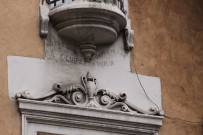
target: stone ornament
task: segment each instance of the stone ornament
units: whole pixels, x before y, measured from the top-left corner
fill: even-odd
[[[83,0],[84,1],[78,0],[72,0],[68,1],[62,0],[41,0],[39,7],[39,24],[40,36],[46,38],[49,32],[50,33],[52,32],[48,29],[49,25],[53,26],[57,33],[61,38],[72,42],[80,48],[81,52],[84,56],[85,61],[90,61],[96,53],[98,47],[105,45],[109,45],[113,43],[118,37],[119,33],[124,33],[126,41],[126,46],[129,51],[134,47],[133,42],[134,36],[134,32],[128,24],[130,24],[130,20],[128,17],[128,8],[126,0]]]
[[[128,29],[126,29],[125,32],[126,41],[127,47],[126,49],[130,51],[134,48],[133,39],[134,41],[134,30]]]
[[[33,100],[23,99],[18,99],[19,106],[19,110],[22,115],[22,135],[37,135],[41,132],[53,134],[53,133],[63,135],[67,135],[67,133],[71,135],[131,135],[157,135],[162,123],[163,116],[156,116],[136,114],[132,115],[133,114],[121,113],[114,111],[102,110],[89,108],[85,108],[73,106],[68,106],[64,104],[55,104],[48,102],[41,102]]]
[[[50,10],[47,6],[45,2],[46,1],[40,1],[39,8],[39,32],[40,36],[46,38],[48,34],[48,30],[49,18],[49,12]]]
[[[54,85],[54,90],[53,90],[38,97],[33,97],[29,91],[24,91],[20,93],[17,93],[16,97],[19,98],[23,98],[33,100],[37,100],[47,102],[51,102],[55,103],[64,104],[74,105],[80,107],[84,107],[102,109],[112,110],[126,112],[133,114],[139,114],[137,113],[152,115],[162,115],[164,114],[163,110],[159,110],[156,108],[152,108],[148,111],[143,110],[139,108],[131,103],[127,101],[127,95],[124,93],[116,94],[112,92],[108,89],[97,89],[96,84],[96,79],[91,76],[89,72],[88,72],[86,77],[82,77],[81,79],[83,85],[71,84],[72,85],[66,84],[62,84],[58,83]]]

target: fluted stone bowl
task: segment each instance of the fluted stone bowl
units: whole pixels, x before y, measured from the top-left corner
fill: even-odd
[[[116,40],[118,33],[125,29],[127,22],[125,14],[115,5],[110,4],[106,3],[90,2],[85,1],[87,2],[77,2],[65,3],[55,7],[51,9],[49,14],[51,22],[57,31],[58,34],[62,37],[75,43],[75,45],[78,45],[83,48],[88,49],[90,49],[86,51],[90,51],[91,49],[96,50],[95,48],[100,45],[113,43]],[[85,47],[82,47],[84,43]]]

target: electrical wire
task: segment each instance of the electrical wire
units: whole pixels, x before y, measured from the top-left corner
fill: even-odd
[[[160,109],[157,104],[150,99],[145,89],[142,84],[137,72],[136,69],[134,62],[134,55],[132,55],[133,58],[132,59],[135,72],[140,85],[146,96],[149,101],[155,105],[158,109],[159,111]]]
[[[172,120],[180,121],[186,123],[199,124],[203,124],[203,122],[196,122],[185,120],[178,118],[168,117],[170,116],[164,115],[164,117],[165,117]]]
[[[160,110],[157,104],[150,99],[144,87],[143,86],[141,81],[138,75],[138,71],[137,73],[136,68],[134,61],[134,57],[135,57],[131,52],[132,56],[132,62],[135,72],[136,75],[139,83],[148,100],[152,103]],[[203,122],[196,122],[185,120],[179,118],[175,118],[165,115],[164,116],[164,117],[169,119],[182,122],[187,123],[197,124],[201,124],[202,126]]]

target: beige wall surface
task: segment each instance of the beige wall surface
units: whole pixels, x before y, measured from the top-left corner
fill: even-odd
[[[39,0],[0,0],[0,135],[21,135],[21,119],[17,109],[17,104],[9,99],[8,94],[8,86],[7,79],[8,81],[7,64],[7,55],[19,56],[34,57],[43,58],[43,53],[44,49],[43,40],[39,38],[38,33],[38,8]]]
[[[132,20],[132,27],[135,31],[135,35],[134,62],[137,69],[138,73],[153,76],[157,76],[161,78],[162,86],[162,92],[163,108],[166,114],[166,115],[192,121],[203,121],[203,103],[202,99],[203,95],[203,70],[202,66],[203,60],[203,0],[129,0],[130,10],[130,17]],[[38,8],[39,0],[1,0],[0,9],[0,124],[0,135],[21,135],[21,120],[17,108],[17,104],[11,101],[8,96],[8,85],[7,64],[6,57],[9,55],[43,58],[44,44],[43,40],[38,35]],[[165,119],[164,124],[160,132],[160,135],[203,135],[203,126],[199,124],[182,123],[182,122]],[[133,63],[132,65],[132,70],[134,71]]]
[[[135,31],[135,47],[133,51],[135,58],[135,65],[138,73],[147,75],[160,77],[162,85],[162,96],[163,108],[166,115],[192,121],[203,121],[203,1],[201,0],[129,0],[130,10],[130,17],[132,21],[132,27]],[[164,124],[160,132],[160,135],[203,135],[203,125],[197,124],[183,123],[179,121],[175,121],[168,119],[164,119]],[[135,67],[131,66],[133,71]]]

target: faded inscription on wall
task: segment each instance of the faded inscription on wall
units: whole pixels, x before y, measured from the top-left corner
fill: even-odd
[[[75,64],[78,64],[91,66],[110,67],[115,66],[116,63],[115,60],[113,60],[111,56],[114,55],[121,55],[121,52],[118,50],[111,48],[107,47],[101,48],[98,49],[96,54],[93,56],[93,60],[90,62],[85,62],[84,59],[83,55],[80,53],[80,49],[79,46],[74,45],[70,43],[63,42],[63,41],[54,37],[50,35],[49,35],[46,42],[45,51],[45,57],[49,59],[55,59],[64,61]]]

